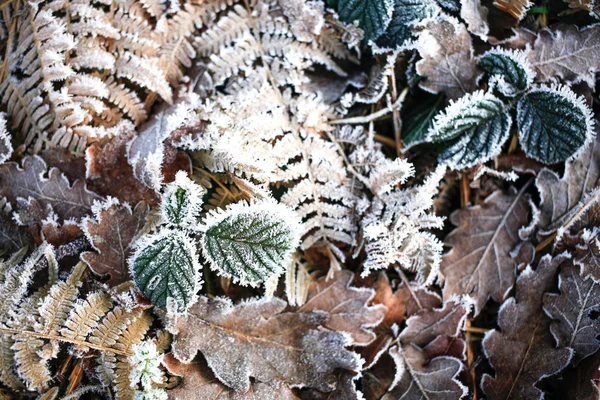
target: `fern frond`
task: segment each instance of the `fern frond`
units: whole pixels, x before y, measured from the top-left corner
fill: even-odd
[[[60,334],[66,338],[83,342],[94,328],[97,326],[100,319],[105,316],[112,307],[112,302],[107,294],[99,292],[91,294],[84,300],[77,303],[71,310],[68,319],[64,322],[64,327],[60,330]],[[84,352],[89,349],[85,347],[81,347],[76,350]]]

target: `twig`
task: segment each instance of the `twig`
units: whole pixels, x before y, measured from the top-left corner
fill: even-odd
[[[395,137],[395,140],[397,156],[400,157],[402,148],[401,131],[401,123],[399,109],[395,107],[392,112]],[[389,76],[392,102],[395,102],[397,99],[397,91],[394,66],[392,65],[390,68],[390,74]]]
[[[466,173],[462,173],[461,182],[461,189],[462,187],[461,194],[461,208],[466,208],[469,203],[470,197],[470,188],[468,178]]]
[[[470,332],[474,333],[485,334],[491,330],[491,329],[476,327],[471,326],[467,326],[462,329],[462,330],[466,332]]]
[[[396,101],[391,105],[367,116],[353,117],[329,121],[329,123],[333,125],[350,124],[366,124],[371,122],[393,111],[400,108],[408,93],[408,86],[402,92]]]

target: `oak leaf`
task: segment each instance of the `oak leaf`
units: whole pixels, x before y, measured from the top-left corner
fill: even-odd
[[[449,298],[455,295],[469,295],[475,300],[475,316],[479,313],[489,297],[499,302],[503,301],[514,282],[516,266],[510,252],[521,242],[518,233],[519,228],[527,223],[529,213],[528,196],[525,192],[528,184],[517,193],[505,194],[498,190],[487,197],[482,205],[458,210],[451,215],[451,222],[459,227],[446,237],[445,244],[452,247],[451,251],[444,256],[440,267],[445,278],[444,297]]]
[[[376,327],[383,319],[387,309],[383,305],[367,306],[370,300],[374,297],[375,293],[373,289],[350,287],[354,276],[352,272],[347,270],[336,271],[334,278],[323,277],[312,283],[309,289],[307,302],[297,312],[325,311],[329,314],[329,318],[325,326],[331,330],[350,333],[355,346],[366,346],[375,340],[376,336],[370,328]]]
[[[247,391],[250,387],[250,378],[270,384],[286,384],[290,386],[305,386],[325,392],[334,391],[336,382],[335,369],[340,368],[355,371],[359,369],[358,355],[344,348],[350,343],[348,335],[323,329],[330,317],[324,312],[307,312],[303,313],[283,312],[288,304],[279,298],[252,300],[233,306],[226,298],[211,300],[202,297],[185,315],[167,314],[167,328],[174,336],[172,350],[175,357],[184,362],[191,362],[199,351],[203,354],[216,377],[226,385],[236,391]]]
[[[99,275],[109,275],[108,285],[115,286],[131,279],[128,264],[128,260],[132,253],[132,245],[145,223],[145,219],[148,212],[148,206],[144,203],[140,203],[132,210],[130,206],[126,204],[122,205],[117,202],[113,202],[104,207],[96,210],[95,219],[87,218],[83,221],[82,226],[87,237],[96,252],[86,252],[82,254],[82,260],[86,262],[92,271]]]
[[[556,348],[549,328],[551,321],[544,313],[542,306],[544,293],[552,289],[554,285],[554,277],[558,267],[569,258],[562,254],[554,258],[549,255],[543,257],[534,271],[529,265],[521,274],[516,283],[516,296],[505,301],[499,311],[498,322],[500,329],[488,332],[483,341],[484,351],[491,365],[496,371],[495,377],[485,374],[481,385],[485,394],[491,399],[540,399],[544,393],[534,385],[542,378],[556,374],[568,365],[572,356],[572,350],[568,348]]]
[[[205,360],[199,356],[187,365],[177,360],[171,352],[163,358],[163,364],[171,374],[182,377],[182,382],[175,388],[167,392],[170,399],[183,400],[195,400],[197,399],[216,400],[295,400],[299,399],[293,392],[293,391],[284,385],[274,387],[265,383],[257,382],[252,383],[250,390],[244,393],[235,392],[223,385],[213,374],[206,364]]]
[[[439,19],[430,21],[425,24],[420,32],[417,47],[422,59],[416,65],[416,70],[419,75],[425,78],[419,84],[422,89],[434,93],[444,92],[449,99],[455,99],[475,90],[478,78],[481,74],[477,67],[477,62],[474,56],[471,38],[465,26],[452,17],[445,19]]]
[[[568,347],[574,349],[573,362],[576,366],[581,360],[600,350],[600,342],[597,338],[600,333],[600,285],[591,279],[581,276],[573,264],[566,261],[561,267],[559,283],[560,294],[545,293],[544,298],[544,311],[554,320],[550,326],[550,330],[556,340],[558,347]]]
[[[600,228],[595,227],[593,230],[584,229],[579,237],[580,243],[576,245],[574,257],[573,261],[575,265],[579,266],[581,275],[590,278],[596,282],[600,282],[600,238],[598,237],[600,233]]]

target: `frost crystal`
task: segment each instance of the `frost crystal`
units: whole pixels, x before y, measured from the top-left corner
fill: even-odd
[[[152,389],[153,384],[161,384],[163,381],[163,375],[162,371],[159,367],[163,356],[159,354],[155,343],[151,340],[147,340],[137,345],[134,345],[132,349],[134,353],[129,359],[129,362],[132,366],[130,376],[131,386],[134,387],[140,382],[145,390]]]
[[[250,204],[243,202],[230,205],[224,210],[211,211],[204,220],[202,229],[204,233],[202,240],[203,253],[210,263],[212,268],[221,275],[230,278],[242,285],[250,285],[255,286],[273,277],[281,274],[290,262],[290,254],[298,245],[302,230],[302,226],[296,214],[287,207],[270,200]]]
[[[175,181],[167,185],[162,199],[161,210],[163,221],[168,225],[185,229],[193,229],[197,217],[201,210],[202,202],[202,197],[204,193],[204,189],[189,179],[185,171],[180,171],[176,174]]]

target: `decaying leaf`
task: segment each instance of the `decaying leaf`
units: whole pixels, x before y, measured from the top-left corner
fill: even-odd
[[[536,185],[540,193],[541,202],[540,206],[539,225],[542,234],[548,234],[560,228],[564,230],[586,222],[586,212],[600,200],[600,192],[597,187],[600,176],[600,140],[596,139],[585,148],[576,159],[567,161],[565,165],[565,171],[563,177],[549,169],[542,169],[536,179]]]
[[[481,73],[477,68],[477,62],[474,57],[471,38],[466,28],[453,17],[426,22],[418,38],[417,49],[422,58],[416,65],[417,74],[425,78],[419,84],[422,89],[435,93],[444,92],[449,99],[455,99],[475,90],[477,80]]]
[[[82,260],[86,262],[92,271],[99,275],[109,275],[108,285],[115,286],[131,279],[127,262],[132,253],[132,244],[144,225],[148,209],[146,203],[140,203],[132,210],[128,204],[123,205],[113,202],[96,210],[95,220],[87,218],[82,223],[86,236],[96,252],[87,252],[82,255]]]
[[[523,19],[526,15],[528,10],[532,4],[530,0],[494,0],[493,5],[500,10],[505,12],[511,15],[518,20]]]
[[[573,261],[575,265],[579,266],[581,275],[587,278],[590,278],[596,282],[600,282],[600,241],[598,236],[600,233],[600,228],[594,228],[593,230],[583,229],[581,236],[581,243],[577,244]]]
[[[327,312],[330,317],[324,326],[332,330],[349,333],[353,340],[352,345],[367,346],[377,337],[370,328],[377,326],[382,320],[386,311],[383,305],[368,306],[369,302],[375,295],[375,291],[371,289],[350,287],[354,275],[351,271],[343,270],[337,272],[333,278],[324,277],[314,282],[309,289],[307,302],[297,312],[312,312],[317,310]]]
[[[195,400],[200,399],[223,400],[294,400],[299,399],[293,392],[293,391],[284,385],[274,387],[268,384],[257,382],[253,382],[250,388],[247,392],[243,393],[233,391],[224,385],[216,378],[208,367],[205,360],[200,357],[198,357],[188,364],[183,363],[177,360],[172,353],[168,353],[163,360],[163,363],[169,372],[174,375],[182,377],[182,381],[178,386],[173,389],[168,391],[169,398],[176,400]]]
[[[489,297],[499,302],[503,301],[514,282],[516,265],[510,254],[520,240],[518,234],[519,227],[526,225],[529,213],[528,196],[526,192],[527,184],[516,194],[514,190],[508,194],[497,191],[490,195],[482,205],[456,211],[451,217],[451,222],[458,226],[445,240],[445,244],[452,247],[451,251],[443,257],[440,269],[445,276],[444,297],[449,298],[454,295],[469,295],[475,300],[475,316],[479,313]]]
[[[594,25],[580,30],[574,25],[561,25],[550,30],[546,29],[539,32],[537,37],[528,56],[531,64],[536,73],[539,80],[556,82],[560,79],[564,83],[571,85],[580,82],[584,82],[593,89],[596,81],[595,75],[600,69],[600,26]]]
[[[396,380],[390,391],[381,400],[395,400],[400,399],[415,400],[419,399],[442,400],[457,400],[463,398],[469,391],[457,378],[463,367],[460,361],[452,357],[439,357],[427,362],[424,354],[418,347],[411,345],[407,345],[400,347],[396,346],[389,350],[396,364]]]
[[[461,0],[461,4],[460,17],[466,22],[468,31],[480,37],[485,41],[489,32],[488,15],[489,11],[488,8],[483,5],[481,0]]]
[[[250,387],[250,378],[270,384],[286,384],[292,386],[307,386],[325,392],[334,391],[336,379],[334,372],[337,367],[357,372],[359,365],[358,356],[345,348],[350,342],[348,337],[344,334],[323,329],[329,318],[326,312],[299,313],[283,312],[288,304],[277,298],[247,301],[234,306],[226,299],[211,300],[202,297],[185,315],[168,315],[167,328],[174,335],[173,354],[180,361],[191,362],[199,351],[203,354],[216,377],[227,386],[237,391],[247,391]]]
[[[11,203],[16,204],[18,198],[27,199],[31,198],[37,201],[44,207],[50,206],[61,219],[78,219],[90,213],[94,201],[101,200],[101,197],[88,190],[84,182],[76,181],[71,185],[65,176],[58,169],[53,168],[48,171],[45,163],[39,156],[28,156],[23,159],[22,168],[16,163],[10,162],[0,166],[0,197],[6,197]]]
[[[542,302],[544,293],[553,289],[555,274],[559,266],[568,259],[564,254],[553,258],[547,254],[540,261],[535,270],[528,266],[520,275],[516,284],[516,297],[511,297],[503,303],[498,316],[499,329],[487,333],[483,341],[483,345],[487,358],[496,371],[495,376],[484,374],[481,385],[485,394],[491,399],[539,399],[544,393],[535,385],[540,379],[557,373],[567,366],[572,356],[572,350],[568,348],[557,348],[549,329],[551,321],[542,311]]]
[[[600,333],[600,285],[592,280],[581,276],[577,268],[570,262],[564,262],[561,267],[559,282],[560,295],[556,294],[546,293],[544,297],[544,310],[554,320],[549,327],[559,347],[568,347],[574,349],[573,362],[576,366],[581,360],[596,352],[600,349],[600,342],[597,338]]]

